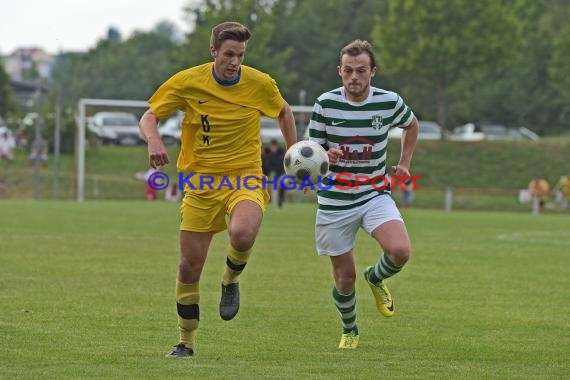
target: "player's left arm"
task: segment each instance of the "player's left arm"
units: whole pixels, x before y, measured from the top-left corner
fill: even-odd
[[[294,116],[292,111],[288,103],[284,100],[283,106],[279,114],[278,119],[280,128],[285,141],[286,147],[287,149],[291,146],[297,142],[297,137],[296,126]]]
[[[417,141],[419,130],[419,124],[417,119],[414,115],[411,122],[407,127],[403,129],[403,132],[401,142],[401,153],[399,163],[391,168],[394,175],[409,177],[411,172],[409,171],[412,157]]]

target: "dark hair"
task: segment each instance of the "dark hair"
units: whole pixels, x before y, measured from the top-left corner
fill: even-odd
[[[339,59],[342,66],[342,57],[346,54],[352,56],[356,56],[364,53],[368,54],[370,60],[371,68],[376,68],[376,63],[374,54],[373,49],[371,45],[368,41],[364,40],[357,39],[347,45],[341,49]]]
[[[245,42],[249,40],[251,36],[251,33],[248,28],[241,24],[237,22],[225,22],[215,26],[212,30],[210,44],[212,46],[217,50],[219,49],[223,41],[228,40],[232,40],[240,42]]]

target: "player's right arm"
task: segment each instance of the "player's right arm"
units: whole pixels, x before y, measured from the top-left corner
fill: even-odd
[[[150,166],[156,169],[169,163],[169,159],[167,150],[161,139],[158,129],[158,119],[149,108],[143,115],[140,121],[139,126],[140,131],[143,138],[147,143],[148,157]]]
[[[184,100],[182,88],[190,71],[186,70],[177,73],[171,77],[159,87],[149,100],[150,107],[141,118],[139,125],[140,131],[143,138],[147,143],[149,164],[155,169],[169,163],[168,154],[166,148],[161,139],[158,129],[159,120],[171,115],[177,109],[183,109]]]
[[[284,100],[283,106],[279,114],[278,119],[280,128],[285,141],[286,147],[287,149],[297,142],[296,126],[294,116],[292,111],[288,103]]]

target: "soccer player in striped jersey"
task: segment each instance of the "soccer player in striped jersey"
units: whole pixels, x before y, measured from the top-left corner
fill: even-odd
[[[242,64],[250,31],[244,26],[235,22],[225,22],[212,29],[210,51],[214,61],[183,70],[162,84],[149,100],[150,108],[143,116],[140,123],[141,132],[147,143],[150,165],[155,168],[167,164],[169,159],[157,129],[158,121],[174,113],[177,109],[186,112],[182,128],[181,148],[177,163],[178,172],[195,173],[185,187],[185,194],[181,207],[180,238],[180,257],[175,292],[180,340],[167,357],[188,357],[194,354],[196,332],[200,318],[199,300],[200,296],[199,281],[213,235],[228,228],[230,242],[221,283],[221,296],[219,312],[222,319],[231,320],[238,312],[240,303],[239,278],[247,263],[270,196],[262,182],[260,123],[261,114],[278,119],[287,147],[296,142],[295,120],[290,107],[282,97],[275,82],[269,75]],[[200,186],[200,179],[205,175],[212,179],[212,190]],[[249,176],[259,180],[248,181],[249,189],[242,186],[241,179]],[[225,219],[229,214],[229,224]]]
[[[372,292],[379,313],[386,317],[394,316],[394,301],[386,285],[386,279],[400,272],[410,257],[411,246],[407,231],[401,215],[390,194],[390,186],[363,179],[385,178],[390,183],[387,167],[387,136],[390,128],[398,127],[403,128],[402,147],[399,163],[391,168],[393,176],[410,177],[410,165],[418,134],[418,122],[412,111],[396,93],[370,86],[377,69],[372,46],[366,41],[356,40],[341,49],[338,70],[343,86],[323,94],[316,101],[309,127],[309,139],[320,144],[328,151],[332,184],[326,178],[318,194],[318,208],[316,218],[316,243],[318,255],[330,257],[335,285],[332,290],[333,301],[340,315],[343,328],[339,348],[356,349],[359,339],[356,311],[354,243],[357,231],[361,227],[378,242],[382,251],[377,262],[364,270],[364,277]]]

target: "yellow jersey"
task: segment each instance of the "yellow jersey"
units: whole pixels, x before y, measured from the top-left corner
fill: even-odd
[[[529,184],[527,189],[533,193],[533,195],[537,196],[541,199],[545,197],[550,189],[550,187],[547,181],[543,179],[541,179],[537,181],[533,179]]]
[[[261,173],[261,157],[260,118],[261,114],[276,119],[285,103],[274,80],[268,75],[248,66],[241,65],[239,80],[225,83],[214,76],[213,61],[181,71],[170,78],[149,98],[150,110],[159,120],[169,116],[177,110],[186,112],[182,125],[181,148],[176,167],[180,172],[217,173],[228,173],[246,170],[252,173]]]
[[[562,176],[556,186],[559,187],[560,191],[564,194],[565,198],[570,198],[570,176]]]

